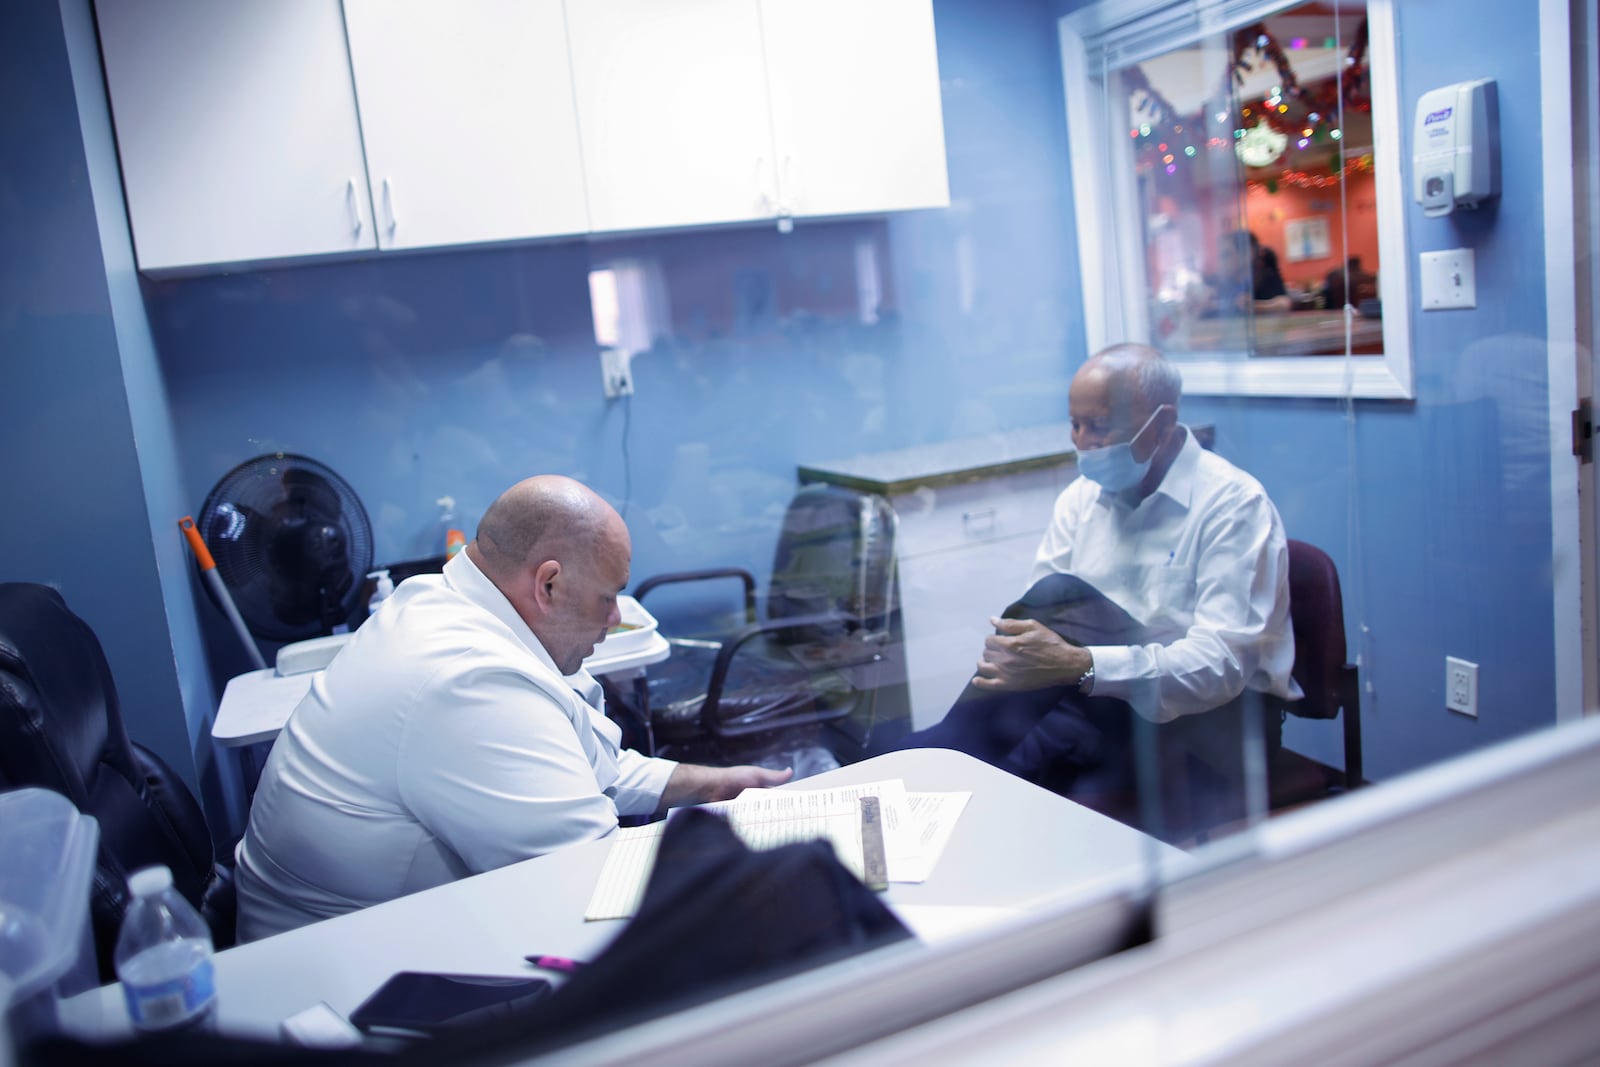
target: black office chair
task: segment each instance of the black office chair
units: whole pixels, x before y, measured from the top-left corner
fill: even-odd
[[[101,843],[91,890],[90,911],[101,978],[113,979],[112,952],[128,900],[127,873],[159,863],[171,868],[176,888],[207,918],[217,948],[233,944],[235,902],[230,875],[215,863],[210,834],[200,807],[180,778],[156,754],[129,740],[123,724],[116,690],[101,646],[89,625],[69,610],[59,592],[31,583],[0,583],[0,790],[35,785],[62,793],[83,812],[98,819]]]
[[[738,567],[658,574],[638,584],[633,595],[641,601],[662,586],[722,582],[719,592],[731,592],[737,583],[742,598],[734,632],[663,633],[673,647],[671,659],[649,670],[650,731],[663,754],[714,762],[736,761],[791,736],[808,734],[814,742],[820,726],[833,724],[826,746],[845,762],[860,755],[875,728],[907,714],[894,544],[895,514],[882,497],[822,483],[801,487],[788,507],[779,537],[764,613],[759,608],[755,576]]]
[[[1269,766],[1269,801],[1274,810],[1301,804],[1339,791],[1356,789],[1363,784],[1359,668],[1348,662],[1340,583],[1337,569],[1327,554],[1307,542],[1288,540],[1291,621],[1295,640],[1293,675],[1305,694],[1303,699],[1286,706],[1286,712],[1308,718],[1333,719],[1343,714],[1344,775],[1330,778],[1330,768],[1286,749],[1278,749]]]

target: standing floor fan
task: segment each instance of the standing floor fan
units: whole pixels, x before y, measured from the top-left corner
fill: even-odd
[[[351,486],[327,466],[303,456],[278,452],[249,459],[228,472],[209,493],[195,522],[230,596],[251,633],[262,640],[292,642],[335,632],[349,623],[373,557],[372,530],[365,510]],[[208,586],[219,609],[226,610]]]

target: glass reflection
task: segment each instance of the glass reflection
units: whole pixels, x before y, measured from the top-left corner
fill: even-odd
[[[1126,104],[1124,123],[1133,155],[1134,204],[1143,232],[1144,273],[1153,340],[1173,353],[1247,352],[1258,357],[1382,353],[1381,308],[1377,299],[1378,241],[1366,24],[1359,11],[1310,3],[1120,70],[1116,82]]]
[[[738,568],[754,576],[767,660],[729,682],[735,705],[772,681],[822,713],[793,733],[749,707],[748,734],[704,743],[696,758],[792,760],[806,771],[851,762],[941,720],[963,691],[1001,612],[1025,593],[1060,494],[1079,484],[1068,383],[1089,357],[1086,322],[1104,311],[1077,297],[1096,272],[1135,277],[1140,321],[1174,362],[1318,356],[1382,352],[1379,274],[1393,288],[1405,259],[1378,254],[1374,176],[1399,169],[1373,141],[1363,16],[1357,5],[1305,5],[1128,66],[1112,77],[1116,149],[1066,136],[1054,20],[1067,3],[934,1],[951,197],[947,207],[730,227],[693,227],[201,270],[134,279],[109,125],[84,124],[53,35],[36,52],[41,124],[16,118],[13,133],[53,163],[19,166],[0,204],[19,252],[0,266],[0,322],[15,359],[6,394],[22,484],[17,513],[58,516],[49,538],[13,536],[18,573],[63,583],[101,616],[134,734],[165,740],[215,792],[233,757],[204,735],[217,696],[247,665],[158,537],[239,459],[283,448],[323,459],[355,486],[372,518],[378,563],[429,559],[442,551],[438,500],[452,496],[468,533],[499,490],[535,471],[578,477],[618,507],[634,537],[634,580],[702,568]],[[1548,723],[1579,682],[1554,586],[1569,582],[1580,542],[1562,525],[1567,441],[1551,441],[1566,375],[1549,353],[1542,231],[1552,198],[1522,195],[1450,225],[1449,242],[1477,247],[1487,299],[1472,314],[1424,315],[1413,326],[1419,373],[1403,404],[1356,400],[1341,386],[1310,399],[1183,390],[1184,435],[1260,481],[1290,538],[1322,548],[1337,566],[1345,610],[1329,628],[1350,647],[1330,662],[1365,705],[1368,773],[1377,781]],[[1139,863],[1055,814],[1080,810],[1011,778],[1052,816],[1021,829],[967,821],[926,895],[959,906],[964,877],[1026,867],[1031,879],[994,890],[1002,906],[1031,907],[1048,892]],[[1540,25],[1524,12],[1473,9],[1448,64],[1432,55],[1431,11],[1387,13],[1373,0],[1375,42],[1391,21],[1407,31],[1397,55],[1416,84],[1458,76],[1458,61],[1501,69],[1533,113]],[[1360,776],[1359,747],[1340,747],[1340,726],[1361,719],[1344,691],[1340,725],[1287,719],[1282,738],[1308,776],[1292,803],[1326,799]],[[1106,156],[1131,233],[1125,243],[1086,239],[1099,220],[1071,210],[1069,159]],[[663,589],[650,600],[666,631],[696,637],[748,622],[737,584],[733,596]],[[829,480],[858,494],[856,519],[799,522],[816,540],[790,552],[791,512],[808,482]],[[1449,654],[1482,663],[1481,715],[1470,720],[1442,711],[1438,660]],[[1507,123],[1505,158],[1532,191],[1549,146],[1539,125]],[[1247,718],[1221,742],[1259,783],[1277,722]],[[1119,541],[1111,567],[1138,565],[1136,597],[1161,584],[1159,544],[1136,532]],[[624,352],[636,383],[633,397],[604,397],[599,354]],[[1131,740],[1148,791],[1170,781],[1158,748]],[[1152,413],[1085,447],[1142,443]],[[159,536],[101,538],[107,514]],[[1206,829],[1212,841],[1263,813],[1247,796],[1242,817]],[[641,695],[625,677],[608,700],[621,716]],[[1444,225],[1408,219],[1395,227],[1446,243]],[[1348,369],[1356,360],[1295,358],[1296,369]],[[882,464],[870,485],[844,483],[868,461]],[[1079,243],[1102,250],[1106,263],[1081,261]],[[650,684],[690,661],[676,653]]]

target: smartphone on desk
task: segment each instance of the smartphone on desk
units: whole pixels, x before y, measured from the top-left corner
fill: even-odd
[[[350,1014],[350,1022],[364,1033],[424,1038],[455,1028],[509,1016],[532,1005],[553,991],[551,983],[541,978],[469,975],[416,972],[397,972]]]

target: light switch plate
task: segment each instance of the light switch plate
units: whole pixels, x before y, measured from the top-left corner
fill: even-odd
[[[1475,265],[1475,253],[1471,248],[1421,253],[1420,260],[1421,295],[1423,310],[1476,308]]]

